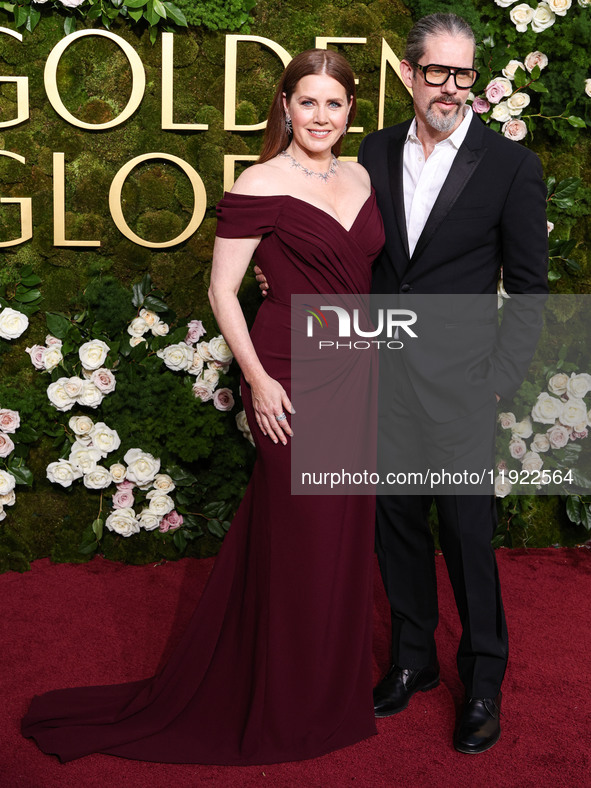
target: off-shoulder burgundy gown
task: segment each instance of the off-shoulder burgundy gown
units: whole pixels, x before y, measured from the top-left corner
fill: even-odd
[[[96,752],[140,760],[177,763],[260,764],[311,758],[364,739],[376,732],[373,712],[371,662],[372,562],[374,525],[373,500],[370,496],[290,496],[289,446],[275,445],[257,429],[247,385],[242,381],[242,395],[257,447],[257,459],[249,486],[217,558],[211,576],[186,632],[165,667],[154,677],[126,684],[54,690],[34,698],[21,726],[24,736],[33,737],[44,752],[56,754],[63,762]],[[262,236],[255,258],[267,275],[272,291],[259,310],[250,336],[265,369],[290,392],[290,293],[369,293],[372,263],[383,243],[383,229],[373,193],[362,206],[350,230],[319,208],[288,195],[265,197],[227,194],[218,205],[218,236],[227,237]]]

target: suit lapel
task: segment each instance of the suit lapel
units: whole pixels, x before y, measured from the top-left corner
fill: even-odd
[[[404,143],[409,126],[410,127],[410,123],[404,124],[401,130],[401,134],[390,141],[388,151],[388,169],[392,202],[400,236],[408,259],[410,259],[406,222],[404,199],[403,174],[403,161]]]
[[[421,254],[432,238],[471,178],[486,150],[481,144],[482,136],[482,128],[478,119],[472,118],[469,131],[464,142],[458,150],[449,173],[436,200],[414,250],[410,263],[411,266]]]

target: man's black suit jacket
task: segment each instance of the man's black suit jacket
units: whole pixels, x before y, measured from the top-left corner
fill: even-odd
[[[403,151],[410,121],[369,134],[362,142],[358,160],[368,170],[384,222],[386,244],[374,267],[372,293],[403,294],[402,303],[412,308],[413,296],[446,295],[450,298],[425,299],[434,306],[428,337],[424,337],[404,359],[417,396],[438,421],[450,420],[477,408],[495,393],[510,398],[523,380],[541,328],[541,308],[547,289],[548,248],[546,214],[546,193],[540,160],[533,152],[487,127],[473,115],[465,140],[461,145],[411,257],[408,249],[403,190]],[[466,296],[490,294],[484,301],[493,305],[501,268],[507,293],[526,295],[506,301],[500,326],[493,311],[484,316],[480,311],[483,302]],[[470,385],[454,386],[454,394],[450,397],[448,382],[461,379]]]

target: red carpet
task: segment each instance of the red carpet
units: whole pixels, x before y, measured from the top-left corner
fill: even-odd
[[[442,558],[438,558],[441,618],[437,637],[443,682],[436,690],[413,697],[406,712],[378,722],[379,735],[347,749],[311,761],[246,768],[150,764],[95,755],[62,766],[55,757],[43,755],[32,741],[20,738],[19,722],[33,694],[62,686],[119,682],[151,675],[181,632],[203,587],[213,560],[188,560],[157,566],[135,567],[110,563],[99,558],[86,565],[53,565],[47,560],[36,561],[30,573],[0,575],[0,683],[2,703],[0,715],[0,787],[5,788],[92,788],[107,785],[130,788],[182,788],[199,785],[328,788],[343,786],[425,788],[433,786],[511,788],[535,786],[591,787],[591,550],[498,551],[511,646],[510,664],[504,685],[502,740],[489,752],[476,756],[456,754],[451,743],[456,708],[462,692],[455,669],[455,645],[459,636],[457,616]],[[387,666],[388,612],[376,569],[375,680]]]

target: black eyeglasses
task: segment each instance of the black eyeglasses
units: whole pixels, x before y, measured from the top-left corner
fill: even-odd
[[[412,61],[408,61],[414,67],[422,72],[425,83],[432,86],[440,86],[444,85],[452,74],[454,79],[455,84],[458,89],[467,89],[472,87],[476,82],[479,76],[479,72],[475,69],[466,69],[434,64],[422,65]]]

